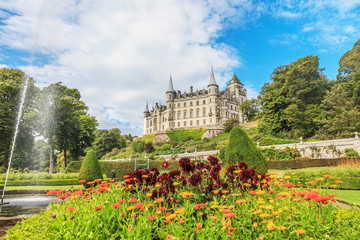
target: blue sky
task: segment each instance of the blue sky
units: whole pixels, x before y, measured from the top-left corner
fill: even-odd
[[[164,103],[170,72],[176,90],[188,91],[191,85],[195,90],[205,88],[209,80],[211,66],[213,66],[217,82],[222,90],[235,72],[247,89],[249,97],[256,97],[264,83],[268,82],[270,75],[275,67],[288,64],[297,59],[311,54],[320,56],[320,67],[325,68],[324,72],[331,80],[336,78],[339,58],[360,38],[360,0],[349,1],[333,0],[287,0],[265,1],[237,0],[154,0],[84,1],[63,0],[0,0],[0,67],[11,67],[23,70],[35,79],[39,88],[60,81],[69,87],[78,88],[92,115],[96,116],[101,128],[119,127],[123,133],[142,134],[143,112],[147,100],[151,106],[158,102]]]

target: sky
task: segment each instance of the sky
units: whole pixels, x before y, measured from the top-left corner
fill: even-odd
[[[270,81],[270,76],[276,66],[289,64],[299,58],[309,55],[316,55],[320,57],[320,66],[329,79],[336,79],[338,63],[342,55],[353,46],[360,37],[360,0],[276,0],[272,1],[238,0],[50,0],[0,0],[0,67],[9,67],[22,70],[35,79],[37,87],[43,88],[52,83],[61,82],[68,87],[79,89],[83,100],[89,108],[89,113],[98,120],[100,129],[120,128],[123,134],[142,135],[143,129],[143,113],[147,100],[150,108],[157,102],[165,104],[165,96],[171,74],[175,90],[190,92],[190,85],[196,90],[206,88],[210,78],[211,67],[213,67],[216,81],[222,91],[235,73],[248,91],[248,98],[257,97],[263,85]]]

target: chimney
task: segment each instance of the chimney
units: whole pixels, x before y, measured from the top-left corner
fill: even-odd
[[[190,92],[193,93],[193,86],[190,86]]]

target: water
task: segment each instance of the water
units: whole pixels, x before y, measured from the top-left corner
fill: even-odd
[[[31,194],[33,195],[25,194],[7,194],[5,198],[4,197],[4,202],[9,202],[9,204],[1,205],[0,208],[0,217],[26,216],[29,216],[37,214],[41,211],[47,210],[49,208],[48,205],[54,201],[56,202],[58,200],[56,196],[48,196],[44,194]]]

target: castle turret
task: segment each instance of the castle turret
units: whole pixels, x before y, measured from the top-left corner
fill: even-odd
[[[237,99],[240,104],[241,101],[241,96],[239,96],[244,94],[242,94],[243,86],[244,86],[239,80],[237,77],[235,71],[233,77],[230,81],[228,85],[228,87],[232,96],[233,96]]]
[[[175,91],[173,87],[172,78],[171,74],[170,77],[168,89],[166,93],[167,102],[172,101],[174,100],[176,92]]]
[[[217,97],[219,93],[219,88],[217,84],[216,83],[213,71],[213,66],[211,69],[211,73],[210,80],[208,86],[209,105],[209,113],[210,123],[211,125],[215,125],[217,122],[217,111],[218,113],[217,104]]]
[[[146,119],[150,114],[148,106],[148,102],[147,101],[146,106],[144,112],[144,125],[143,132],[144,136],[146,133],[147,135],[146,130],[148,126],[147,125],[147,119]]]

